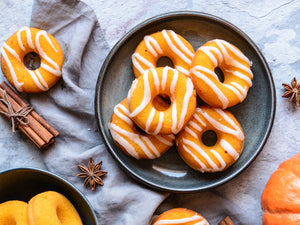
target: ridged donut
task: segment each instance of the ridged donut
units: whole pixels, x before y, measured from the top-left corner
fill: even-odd
[[[57,192],[53,191],[46,191],[34,196],[28,203],[28,210],[27,214],[28,218],[28,224],[31,225],[83,225],[80,217],[77,211],[70,201],[63,195]]]
[[[114,112],[112,116],[111,121],[109,124],[109,128],[114,141],[121,150],[128,155],[137,159],[151,159],[159,157],[170,148],[173,144],[175,139],[175,135],[152,135],[140,133],[135,126],[134,122],[132,120],[129,115],[130,114],[128,110],[127,99],[125,99],[114,107]]]
[[[158,68],[146,70],[144,74],[134,80],[128,94],[127,98],[130,116],[133,120],[141,129],[150,134],[177,134],[183,127],[194,113],[196,108],[196,94],[194,90],[193,85],[190,79],[179,71],[168,67],[162,67]],[[169,108],[163,111],[154,107],[153,100],[160,95],[167,95],[170,99],[171,104]]]
[[[48,33],[46,31],[34,28],[23,27],[11,36],[1,47],[1,67],[3,73],[11,85],[13,85],[19,92],[36,93],[46,91],[54,85],[58,81],[61,76],[61,70],[64,60],[64,56],[61,47],[54,37]],[[41,62],[40,67],[35,70],[28,69],[24,64],[24,55],[33,52],[39,55]]]
[[[190,75],[198,95],[202,99],[208,104],[214,107],[217,107],[225,109],[241,102],[246,98],[248,90],[252,85],[253,74],[250,68],[251,63],[247,57],[235,46],[223,40],[216,39],[207,42],[199,48],[196,52],[191,65]],[[221,82],[215,72],[215,67],[219,67],[222,71],[224,75],[224,83]]]
[[[207,221],[203,216],[196,212],[195,211],[184,208],[176,208],[166,211],[160,215],[153,221],[151,225],[200,225],[210,225]]]
[[[189,76],[189,72],[192,59],[194,55],[194,50],[190,43],[181,36],[177,34],[171,30],[163,30],[144,37],[143,41],[140,42],[132,56],[133,70],[136,77],[140,76],[148,69],[152,68],[156,68],[156,64],[159,59],[164,56],[169,58],[173,62],[174,68],[180,71],[185,75]]]
[[[3,225],[28,225],[27,218],[27,211],[28,205],[26,202],[15,200],[10,200],[12,201],[7,201],[5,202],[0,204],[0,224]]]
[[[244,144],[244,133],[239,123],[231,112],[217,108],[213,108],[209,106],[201,106],[196,109],[196,112],[188,123],[176,137],[176,142],[179,154],[184,161],[192,168],[198,171],[205,172],[217,172],[224,171],[238,159],[242,151]],[[205,131],[211,131],[212,129],[217,135],[217,140],[214,146],[207,146],[202,141],[202,136]]]

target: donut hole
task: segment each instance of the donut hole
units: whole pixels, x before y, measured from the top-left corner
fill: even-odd
[[[156,96],[155,96],[153,100],[153,105],[155,109],[159,111],[163,111],[167,110],[170,106],[171,104],[171,100],[169,96],[165,94],[160,94]]]
[[[163,67],[168,66],[174,68],[174,65],[172,61],[169,57],[164,56],[162,57],[161,57],[157,60],[156,65],[156,67]]]
[[[147,133],[138,126],[135,124],[134,125],[134,126],[137,132],[142,135],[146,135]]]
[[[39,68],[41,64],[41,59],[39,55],[37,53],[33,52],[30,52],[26,54],[23,59],[23,62],[27,69],[28,68],[30,70],[35,70]]]
[[[224,79],[224,74],[220,67],[215,67],[214,71],[215,73],[218,77],[220,82],[223,83],[225,78]]]
[[[214,146],[217,142],[217,135],[215,131],[211,130],[208,130],[204,132],[203,133],[201,137],[201,139],[204,145],[209,146]]]

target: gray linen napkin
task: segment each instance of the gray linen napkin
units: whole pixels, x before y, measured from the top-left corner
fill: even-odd
[[[122,171],[105,147],[98,131],[94,111],[94,98],[95,86],[102,63],[108,53],[109,49],[93,10],[84,3],[76,0],[51,0],[36,0],[33,6],[31,22],[30,26],[46,30],[52,34],[59,42],[64,52],[65,60],[62,71],[62,79],[51,89],[44,94],[30,96],[30,103],[36,110],[41,115],[61,133],[57,139],[55,145],[45,152],[42,157],[47,169],[71,182],[85,194],[93,206],[101,225],[113,224],[143,225],[148,223],[155,209],[167,195],[154,191],[139,184]],[[98,187],[94,193],[88,188],[83,188],[83,180],[75,175],[80,172],[77,165],[82,164],[87,165],[89,157],[93,157],[95,162],[103,161],[103,169],[109,172],[104,178],[104,187]]]

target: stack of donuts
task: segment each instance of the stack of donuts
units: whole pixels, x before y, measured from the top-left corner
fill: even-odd
[[[250,68],[251,63],[247,58],[238,48],[226,41],[217,39],[209,41],[198,48],[196,52],[188,41],[178,34],[171,30],[163,30],[158,32],[148,35],[140,42],[132,56],[133,71],[136,78],[132,83],[127,95],[120,103],[115,106],[109,127],[113,139],[117,146],[126,154],[137,159],[153,159],[159,157],[169,149],[175,142],[180,156],[191,168],[203,172],[215,172],[224,171],[238,159],[244,146],[244,133],[239,123],[231,112],[226,109],[243,101],[246,97],[248,91],[252,84],[253,75]],[[207,131],[214,131],[217,137],[216,143],[211,146],[203,143],[202,136]],[[172,62],[175,68],[167,67],[156,67],[157,61],[162,57],[168,57]],[[225,81],[221,82],[215,71],[216,67],[222,70]],[[197,107],[197,94],[207,105]]]
[[[83,225],[82,221],[77,211],[71,202],[63,195],[57,192],[53,191],[47,191],[38,194],[31,198],[28,203],[23,201],[17,200],[12,200],[4,202],[0,204],[0,224],[33,225]]]

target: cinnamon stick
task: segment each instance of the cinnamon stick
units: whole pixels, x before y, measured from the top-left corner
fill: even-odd
[[[29,123],[25,125],[23,124],[18,124],[18,128],[39,148],[43,150],[47,148],[47,147],[55,142],[55,137],[59,136],[59,132],[56,130],[49,124],[40,116],[33,110],[27,115],[27,118]],[[23,107],[27,106],[26,102],[22,99],[4,82],[0,84],[0,98],[4,99],[6,97],[15,113]],[[8,106],[1,102],[0,107],[1,110],[9,114]],[[4,91],[6,92],[6,96],[4,96]],[[6,117],[11,118],[7,114]]]
[[[43,126],[55,137],[57,137],[59,134],[59,132],[55,129],[45,120],[38,114],[34,111],[32,111],[31,110],[30,115],[36,120]],[[22,107],[26,106],[27,104],[23,99],[18,96],[16,92],[14,92],[10,86],[5,82],[3,82],[0,84],[0,88],[4,89],[8,94],[10,96]]]
[[[234,225],[233,221],[231,220],[229,216],[228,216],[222,220],[218,225]]]

